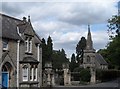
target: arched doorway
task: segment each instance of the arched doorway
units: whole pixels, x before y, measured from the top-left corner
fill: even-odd
[[[8,62],[6,62],[2,67],[2,86],[5,87],[9,87],[10,85],[10,84],[11,80],[10,82],[12,72],[13,70],[12,65]]]

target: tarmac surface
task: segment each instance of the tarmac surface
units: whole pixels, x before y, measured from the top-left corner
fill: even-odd
[[[120,79],[117,79],[117,80],[106,82],[95,84],[87,85],[73,86],[58,86],[50,88],[52,89],[120,89]]]

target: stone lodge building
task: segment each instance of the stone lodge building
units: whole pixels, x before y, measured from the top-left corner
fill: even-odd
[[[39,36],[36,33],[33,28],[30,20],[30,16],[29,15],[27,20],[24,16],[22,21],[13,17],[8,16],[3,14],[0,14],[0,21],[2,24],[0,27],[1,31],[2,29],[2,34],[0,38],[1,55],[0,58],[0,83],[2,86],[3,87],[40,87],[42,84],[42,55],[41,40]]]

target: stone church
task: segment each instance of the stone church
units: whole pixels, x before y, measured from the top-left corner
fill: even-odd
[[[30,20],[30,16],[29,15],[27,20],[26,17],[23,17],[23,20],[17,19],[13,17],[8,16],[3,14],[0,14],[0,21],[1,23],[0,30],[2,30],[0,37],[0,45],[1,49],[0,50],[1,54],[0,59],[0,86],[5,87],[38,87],[42,86],[42,55],[41,40],[40,38],[34,30],[34,28],[33,28]]]
[[[90,30],[90,26],[88,24],[88,33],[87,38],[86,47],[84,51],[83,62],[82,66],[84,67],[82,68],[89,68],[93,67],[97,69],[108,69],[108,65],[106,61],[104,59],[101,54],[97,53],[93,47],[93,43]]]

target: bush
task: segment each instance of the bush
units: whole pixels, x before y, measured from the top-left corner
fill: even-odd
[[[96,76],[97,80],[106,81],[114,80],[115,79],[119,77],[120,77],[120,71],[118,70],[97,70],[96,72]]]
[[[90,69],[84,69],[80,71],[80,80],[86,82],[90,82],[91,74],[90,73]]]

